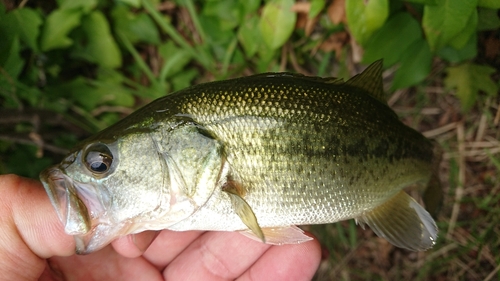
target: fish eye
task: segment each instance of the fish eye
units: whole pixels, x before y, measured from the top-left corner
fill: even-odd
[[[110,169],[113,159],[112,154],[107,146],[101,143],[92,145],[88,148],[84,157],[84,162],[86,166],[92,173],[101,174],[106,173]]]

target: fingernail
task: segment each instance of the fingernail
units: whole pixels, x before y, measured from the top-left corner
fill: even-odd
[[[144,232],[132,235],[132,241],[141,252],[145,252],[154,240],[158,235],[160,231],[146,231]]]

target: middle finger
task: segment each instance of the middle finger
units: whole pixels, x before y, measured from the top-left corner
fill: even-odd
[[[269,249],[270,245],[255,241],[235,232],[206,232],[192,243],[177,257],[169,264],[163,273],[165,280],[232,280],[244,273],[259,257]]]
[[[178,232],[176,231],[162,230],[153,242],[145,252],[144,251],[143,257],[160,270],[163,270],[168,264],[197,238],[204,232],[200,231],[188,231]]]

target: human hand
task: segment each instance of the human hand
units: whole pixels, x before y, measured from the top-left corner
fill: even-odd
[[[182,232],[163,231],[157,232],[145,232],[120,238],[101,250],[88,255],[80,256],[74,254],[75,245],[72,237],[66,234],[42,186],[39,182],[12,175],[2,175],[0,179],[0,259],[0,280],[165,280],[310,280],[317,268],[320,260],[320,247],[316,240],[296,245],[271,246],[254,241],[234,232],[202,232],[198,231]]]

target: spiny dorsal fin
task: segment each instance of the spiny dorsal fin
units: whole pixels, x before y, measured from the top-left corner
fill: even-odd
[[[347,85],[363,89],[369,93],[378,100],[385,104],[386,102],[385,95],[383,89],[382,72],[383,60],[377,60],[369,66],[361,73],[354,76],[344,84]]]
[[[242,221],[252,232],[256,236],[264,243],[266,243],[265,237],[261,228],[258,223],[257,219],[253,211],[248,203],[244,200],[242,196],[245,192],[243,187],[238,183],[232,180],[228,180],[224,185],[223,189],[229,196],[231,200],[232,205],[236,213]]]
[[[265,78],[274,77],[291,77],[297,79],[306,80],[306,81],[323,83],[335,85],[339,85],[344,84],[344,78],[330,77],[329,77],[306,76],[302,74],[296,73],[282,72],[278,72],[276,73],[266,73],[254,75],[253,77],[267,77]]]
[[[312,77],[304,76],[303,80],[304,79],[318,82],[327,83],[325,84],[339,85],[344,84],[344,80],[343,78],[331,77]]]
[[[356,221],[362,225],[365,223],[380,237],[384,238],[394,245],[398,247],[416,251],[426,250],[432,247],[436,242],[438,230],[436,224],[429,213],[404,191],[401,191],[383,204],[357,218]]]

